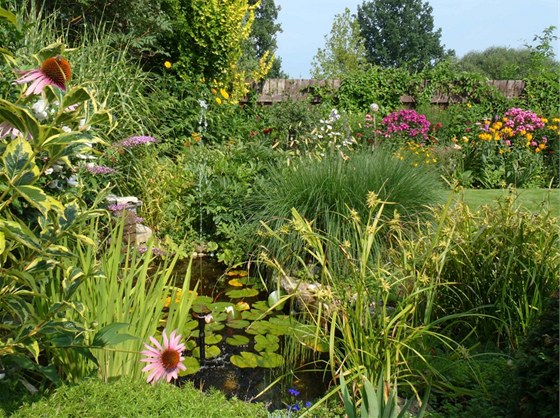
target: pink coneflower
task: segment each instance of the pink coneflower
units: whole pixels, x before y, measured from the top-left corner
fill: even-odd
[[[144,344],[147,349],[141,352],[146,357],[139,360],[148,363],[141,371],[151,371],[147,378],[147,382],[155,383],[157,381],[165,378],[169,383],[173,378],[177,379],[179,370],[186,370],[186,366],[181,362],[185,360],[181,353],[185,348],[184,343],[179,343],[182,337],[180,334],[176,336],[176,330],[172,331],[168,339],[165,329],[162,333],[163,339],[163,346],[153,337],[149,337],[154,346]]]
[[[14,82],[20,84],[31,82],[24,94],[26,96],[33,94],[40,94],[45,86],[49,85],[53,85],[64,91],[66,90],[66,83],[71,79],[72,73],[70,65],[66,59],[59,55],[46,59],[38,69],[19,71],[16,72],[22,76]]]

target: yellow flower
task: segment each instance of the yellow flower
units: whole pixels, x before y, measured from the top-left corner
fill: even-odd
[[[172,67],[172,63],[170,61],[166,61],[164,62],[164,66],[166,69],[170,69]]]
[[[469,109],[472,108],[472,104],[468,103],[467,102],[467,106]]]
[[[199,142],[201,140],[201,136],[200,133],[196,132],[193,132],[191,135],[193,139],[195,142]]]
[[[463,136],[462,139],[462,141],[466,143],[467,142],[469,142],[469,138],[467,136]]]
[[[216,97],[215,99],[218,105],[219,105],[223,102],[222,101],[220,97]]]
[[[217,90],[214,88],[211,89],[212,94],[216,95],[217,94]]]
[[[528,141],[532,140],[533,136],[533,134],[531,133],[527,133],[526,136],[526,138]]]
[[[547,146],[543,143],[542,143],[538,145],[538,148],[542,150],[544,150],[546,147]]]
[[[225,100],[229,99],[229,95],[227,91],[222,88],[220,89],[220,93]]]

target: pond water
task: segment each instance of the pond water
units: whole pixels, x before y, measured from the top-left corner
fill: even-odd
[[[204,391],[213,388],[220,390],[228,397],[235,397],[247,401],[257,401],[265,403],[270,410],[280,409],[296,402],[301,406],[308,402],[312,403],[326,394],[328,383],[328,375],[319,370],[324,363],[307,364],[304,368],[297,364],[284,364],[279,367],[239,367],[231,362],[239,364],[248,359],[250,364],[253,359],[267,363],[268,354],[274,360],[282,354],[281,348],[284,336],[278,327],[287,326],[285,322],[289,316],[286,311],[265,314],[268,308],[265,302],[268,296],[259,280],[252,280],[243,271],[227,272],[224,266],[211,257],[198,257],[192,261],[191,272],[191,285],[192,289],[198,283],[197,292],[199,296],[193,304],[193,315],[191,347],[194,351],[186,354],[199,358],[200,369],[194,374],[179,378],[179,384],[189,380]],[[204,327],[206,359],[200,359],[200,333],[196,331],[202,325],[197,319],[201,310],[205,313],[211,309],[215,320]],[[221,311],[229,305],[237,308],[246,304],[236,318],[231,318]],[[290,377],[270,387],[271,383],[282,373]],[[277,346],[276,350],[260,347],[265,340]],[[287,395],[290,387],[298,391],[297,397]],[[259,329],[268,327],[266,331],[251,332],[253,327]],[[179,265],[176,270],[184,271],[187,266]],[[266,314],[268,322],[261,319]],[[232,288],[231,282],[240,288]]]

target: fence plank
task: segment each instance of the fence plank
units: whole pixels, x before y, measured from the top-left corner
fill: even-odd
[[[271,104],[287,100],[297,101],[302,100],[310,100],[317,104],[320,100],[316,92],[317,88],[326,87],[335,90],[340,87],[340,79],[267,79],[258,86],[253,86],[257,92],[257,98],[256,100],[258,104]],[[506,98],[510,99],[519,97],[523,92],[525,85],[524,80],[491,80],[487,82],[502,92]],[[433,104],[446,105],[465,100],[458,96],[453,96],[450,98],[444,94],[435,94],[431,101]],[[414,102],[414,98],[404,94],[400,99],[402,104],[411,106]]]

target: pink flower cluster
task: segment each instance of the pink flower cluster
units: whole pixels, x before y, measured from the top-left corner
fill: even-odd
[[[534,130],[543,128],[545,125],[540,116],[528,110],[524,110],[520,108],[511,108],[504,113],[504,127],[512,129],[512,135],[523,134],[527,132],[533,132]]]
[[[384,136],[388,138],[397,133],[402,133],[411,139],[418,139],[420,138],[427,141],[430,124],[425,115],[417,113],[415,110],[404,109],[390,113],[382,121],[382,125],[384,129]]]
[[[156,139],[150,136],[134,136],[130,137],[120,141],[120,142],[116,143],[116,145],[124,148],[131,148],[142,145],[150,143],[156,143],[157,141]]]

